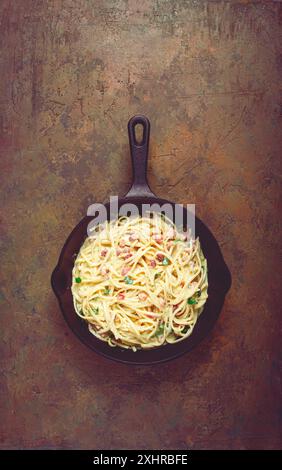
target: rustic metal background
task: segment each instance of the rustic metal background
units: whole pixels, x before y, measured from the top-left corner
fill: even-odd
[[[1,188],[1,259],[2,379],[1,448],[196,448],[276,448],[281,446],[281,392],[278,333],[281,325],[280,274],[277,253],[279,238],[279,197],[281,178],[279,151],[281,140],[279,93],[282,60],[279,38],[282,17],[281,1],[165,0],[120,1],[70,0],[2,0],[1,5]],[[50,286],[50,275],[68,233],[84,214],[89,202],[107,200],[110,194],[124,194],[129,187],[131,175],[126,129],[128,119],[135,113],[144,113],[151,119],[152,127],[149,178],[153,190],[160,196],[180,202],[195,202],[198,214],[211,228],[218,240],[233,276],[233,284],[220,319],[212,333],[196,350],[172,363],[161,366],[135,368],[109,362],[86,349],[73,335],[65,324]]]

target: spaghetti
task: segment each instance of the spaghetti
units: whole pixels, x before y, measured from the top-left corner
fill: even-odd
[[[200,246],[199,239],[193,240],[186,233],[181,233],[169,219],[155,213],[147,217],[123,217],[100,225],[95,233],[86,239],[75,261],[73,270],[72,291],[75,310],[78,315],[87,322],[91,333],[111,346],[118,346],[135,350],[140,348],[147,349],[157,347],[166,343],[176,343],[188,337],[192,332],[207,299],[208,280],[207,273],[207,263]]]

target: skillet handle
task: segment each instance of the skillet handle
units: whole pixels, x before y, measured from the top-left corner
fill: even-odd
[[[128,131],[133,171],[133,182],[129,191],[126,195],[126,197],[155,197],[148,184],[147,179],[147,167],[148,155],[150,132],[150,123],[147,117],[140,115],[136,115],[131,118],[128,123]],[[143,133],[141,141],[137,141],[136,136],[135,128],[138,123],[143,126]]]

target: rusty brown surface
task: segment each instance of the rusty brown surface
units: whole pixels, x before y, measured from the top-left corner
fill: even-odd
[[[2,0],[1,5],[1,185],[1,264],[2,376],[1,448],[138,448],[189,449],[278,448],[281,444],[281,373],[279,330],[281,326],[279,243],[279,201],[281,174],[279,151],[281,147],[279,93],[282,59],[278,36],[281,31],[281,1],[186,1]],[[217,237],[233,278],[233,284],[218,323],[210,335],[192,353],[163,366],[135,367],[111,363],[85,348],[67,328],[50,287],[50,276],[66,236],[84,214],[90,202],[107,200],[110,194],[123,194],[130,185],[131,174],[126,129],[128,119],[135,113],[144,113],[151,119],[152,127],[149,181],[157,195],[181,202],[195,202],[198,214]]]

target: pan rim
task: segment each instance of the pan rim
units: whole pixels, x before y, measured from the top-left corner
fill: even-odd
[[[222,309],[226,295],[231,287],[231,274],[226,264],[217,241],[208,227],[196,216],[196,223],[201,225],[201,229],[206,230],[218,251],[219,259],[221,266],[221,270],[224,271],[226,278],[225,286],[221,289],[218,314],[198,336],[197,340],[191,343],[191,339],[197,326],[201,327],[201,320],[205,313],[209,299],[205,305],[204,309],[197,321],[194,329],[190,336],[184,340],[178,343],[169,345],[165,344],[158,347],[147,350],[139,350],[135,353],[131,350],[116,347],[112,348],[104,342],[96,338],[86,329],[89,336],[89,343],[85,337],[70,321],[70,317],[62,300],[63,296],[59,291],[57,283],[60,273],[64,272],[63,265],[68,247],[75,236],[83,226],[94,218],[91,216],[84,216],[73,229],[67,238],[60,253],[58,261],[51,275],[51,282],[52,288],[57,298],[61,311],[66,322],[71,330],[80,341],[90,349],[100,355],[110,360],[130,365],[154,365],[170,361],[178,358],[192,350],[209,335],[214,327]],[[160,204],[169,203],[176,207],[177,203],[152,195],[148,196],[125,196],[118,199],[121,204],[136,201],[147,203],[150,201],[154,201]],[[137,358],[142,354],[153,354],[154,351],[161,351],[165,352],[166,347],[167,354],[160,357],[144,360]],[[125,357],[128,352],[138,355],[134,361],[134,357],[129,359]],[[87,234],[82,237],[80,235],[81,246]],[[101,347],[96,346],[94,339],[101,343]],[[114,353],[117,349],[120,351],[116,358]],[[176,348],[181,344],[187,347]],[[124,358],[120,357],[120,354],[125,354]],[[109,201],[104,206],[109,207]],[[103,350],[106,344],[106,352]],[[208,265],[209,268],[209,261],[207,257]],[[68,265],[70,260],[68,256]],[[210,288],[210,280],[209,282],[209,290]],[[174,353],[171,349],[175,349]],[[217,287],[214,284],[213,288]],[[201,246],[202,241],[200,237]],[[81,321],[86,324],[82,319]]]

